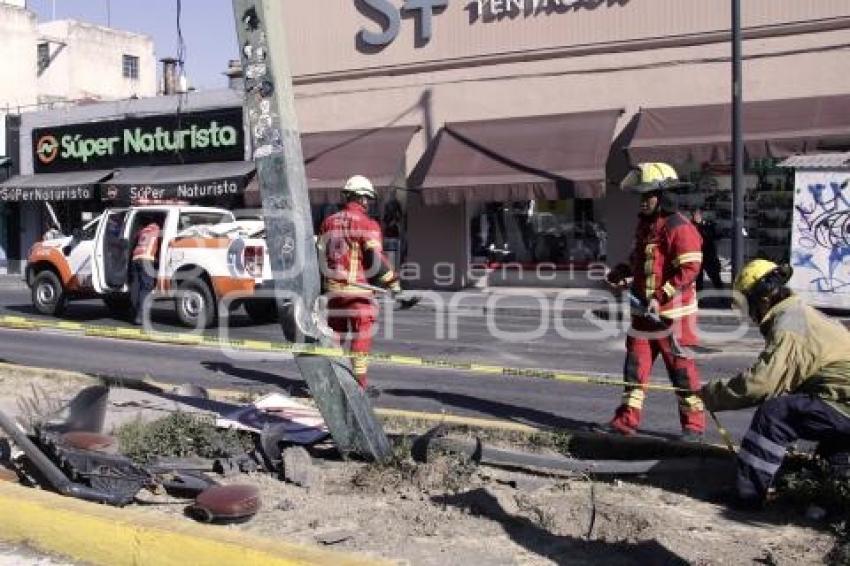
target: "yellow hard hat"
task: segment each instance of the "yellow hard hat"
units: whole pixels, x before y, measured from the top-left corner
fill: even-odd
[[[749,294],[758,282],[771,273],[778,269],[778,265],[771,261],[763,259],[755,259],[746,264],[736,278],[734,282],[733,289],[738,292],[745,295]]]
[[[677,172],[671,165],[661,162],[652,162],[650,163],[641,163],[629,173],[621,183],[621,189],[639,193],[639,194],[685,186],[688,184],[680,181]]]

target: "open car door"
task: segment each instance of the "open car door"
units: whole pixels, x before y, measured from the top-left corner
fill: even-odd
[[[127,281],[129,262],[129,242],[126,223],[128,216],[128,209],[110,209],[105,212],[96,234],[94,246],[94,260],[92,265],[93,275],[93,284],[95,291],[99,293],[118,292],[123,291]]]

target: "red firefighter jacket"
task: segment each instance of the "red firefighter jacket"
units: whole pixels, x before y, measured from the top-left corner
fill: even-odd
[[[337,294],[371,296],[372,292],[356,285],[370,284],[388,288],[397,288],[398,279],[383,251],[382,243],[383,239],[380,226],[366,214],[366,210],[358,203],[350,202],[339,212],[326,218],[321,225],[318,242],[320,267],[326,292]]]
[[[667,215],[659,215],[648,218],[641,217],[636,233],[635,246],[631,257],[632,271],[634,275],[633,292],[640,298],[648,302],[653,297],[661,304],[661,313],[665,318],[673,320],[697,313],[697,302],[695,281],[701,270],[702,256],[702,239],[696,227],[679,212]]]
[[[154,222],[148,224],[138,231],[136,237],[136,244],[132,253],[132,261],[145,260],[156,261],[158,255],[161,231],[160,227]]]

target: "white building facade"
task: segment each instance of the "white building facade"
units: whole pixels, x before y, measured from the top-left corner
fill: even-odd
[[[38,28],[39,32],[38,44],[36,48],[38,103],[45,104],[92,100],[112,100],[136,97],[148,97],[157,95],[156,62],[153,42],[149,37],[88,23],[70,20],[42,23]]]
[[[156,60],[152,38],[143,35],[72,20],[63,20],[39,23],[35,13],[27,9],[25,0],[0,0],[0,60],[4,61],[0,79],[0,182],[21,170],[16,148],[8,147],[7,138],[16,140],[18,136],[16,126],[10,129],[10,125],[19,123],[18,115],[40,110],[55,109],[84,103],[156,96],[158,90]],[[0,273],[5,272],[14,255],[8,252],[20,245],[20,210],[14,205],[0,203]]]

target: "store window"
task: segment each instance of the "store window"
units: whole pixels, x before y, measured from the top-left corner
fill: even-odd
[[[481,204],[471,223],[471,239],[473,263],[494,266],[510,263],[529,264],[553,264],[557,267],[574,267],[605,260],[607,255],[607,233],[603,224],[594,219],[593,201],[588,199],[552,200],[537,201],[496,202]]]
[[[748,162],[744,179],[745,190],[744,201],[745,207],[744,224],[746,232],[744,255],[745,259],[764,258],[779,262],[788,262],[790,249],[794,194],[793,171],[776,167],[776,161],[767,159]],[[732,170],[729,164],[708,164],[691,173],[687,178],[695,184],[693,190],[681,191],[677,196],[680,210],[690,218],[697,207],[702,210],[704,218],[712,224],[717,238],[717,245],[722,267],[731,269],[731,246],[733,214],[732,209]]]
[[[123,77],[129,79],[139,79],[139,58],[135,56],[125,54],[123,57]]]

